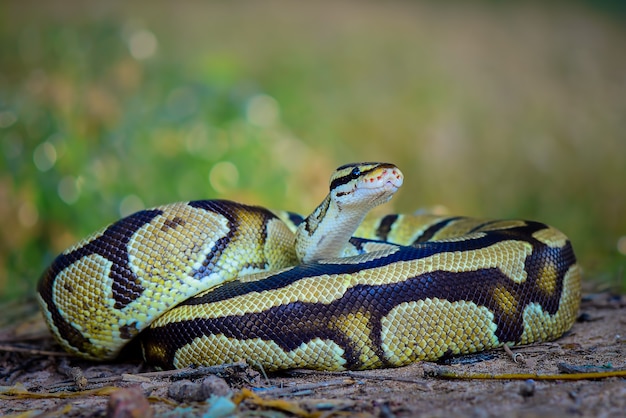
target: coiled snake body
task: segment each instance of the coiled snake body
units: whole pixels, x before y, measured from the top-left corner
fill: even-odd
[[[37,296],[47,322],[58,342],[69,352],[90,359],[113,359],[127,342],[139,335],[147,362],[165,368],[215,364],[243,360],[266,370],[309,368],[328,370],[361,369],[398,366],[419,360],[436,360],[443,356],[475,352],[508,344],[525,344],[558,338],[573,325],[580,301],[580,273],[569,239],[556,229],[540,223],[520,220],[504,221],[428,215],[393,215],[363,220],[369,209],[388,200],[402,183],[402,173],[393,165],[380,163],[359,163],[339,167],[331,179],[330,195],[304,220],[297,215],[225,201],[197,201],[171,204],[135,213],[97,232],[59,255],[40,280]]]

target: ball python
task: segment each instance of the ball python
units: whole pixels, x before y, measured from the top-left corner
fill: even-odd
[[[180,368],[192,365],[212,365],[244,360],[254,367],[269,371],[294,368],[329,370],[364,369],[401,366],[420,360],[436,360],[446,356],[478,352],[507,344],[516,345],[556,339],[572,327],[580,302],[581,274],[569,239],[556,229],[538,222],[518,220],[489,220],[421,214],[393,214],[375,218],[364,218],[371,208],[388,200],[404,182],[399,168],[387,163],[359,163],[340,166],[331,177],[329,194],[306,219],[296,214],[221,200],[203,200],[169,204],[141,211],[119,220],[86,238],[59,255],[39,280],[37,297],[47,323],[59,344],[68,352],[87,359],[113,359],[129,341],[139,338],[146,362],[161,368]]]

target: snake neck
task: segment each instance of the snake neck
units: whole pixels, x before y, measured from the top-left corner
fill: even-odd
[[[326,258],[341,257],[350,238],[362,222],[370,208],[366,206],[356,209],[343,207],[327,195],[320,205],[301,223],[296,232],[296,254],[301,263],[311,262]]]
[[[299,261],[303,263],[312,262],[326,258],[342,257],[350,238],[370,210],[379,205],[388,201],[402,184],[403,176],[401,172],[395,165],[387,163],[354,163],[341,166],[331,175],[330,192],[322,202],[302,223],[296,231],[296,254]]]

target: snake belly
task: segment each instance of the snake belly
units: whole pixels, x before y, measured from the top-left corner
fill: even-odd
[[[459,217],[391,215],[365,222],[355,234],[366,239],[352,239],[352,244],[361,255],[331,259],[289,267],[277,272],[260,273],[230,281],[188,299],[158,318],[142,335],[145,359],[150,363],[165,368],[208,365],[244,360],[255,367],[271,371],[292,368],[310,368],[324,370],[364,369],[401,366],[420,360],[436,360],[449,355],[472,353],[509,344],[525,344],[558,338],[572,326],[579,308],[581,277],[572,247],[566,236],[550,226],[530,221],[489,221]],[[398,245],[380,249],[380,242],[370,240],[384,240]],[[375,250],[367,253],[370,244]]]

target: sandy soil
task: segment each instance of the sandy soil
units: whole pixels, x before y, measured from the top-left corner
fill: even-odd
[[[347,373],[324,373],[308,371],[294,371],[278,375],[264,376],[243,365],[219,368],[210,375],[207,370],[192,370],[183,375],[179,372],[155,372],[138,362],[92,363],[49,353],[57,350],[32,303],[5,306],[0,313],[0,415],[28,416],[164,416],[173,417],[196,416],[319,416],[438,417],[459,416],[482,417],[525,417],[546,416],[607,417],[626,416],[626,376],[597,379],[544,381],[539,379],[505,380],[447,379],[434,375],[446,371],[461,374],[558,374],[626,370],[626,296],[594,294],[584,297],[579,320],[567,335],[556,342],[513,348],[517,363],[503,349],[454,359],[445,364],[419,363],[404,368]]]

